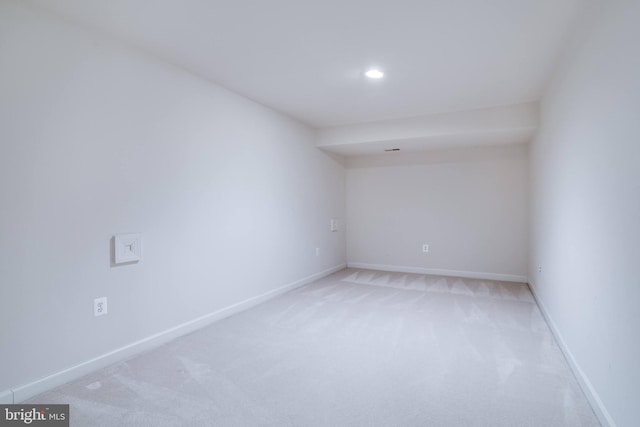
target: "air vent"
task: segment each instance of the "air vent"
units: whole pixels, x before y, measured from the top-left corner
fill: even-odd
[[[388,152],[393,152],[400,151],[400,149],[398,148],[393,148],[389,149],[386,149],[383,151]]]

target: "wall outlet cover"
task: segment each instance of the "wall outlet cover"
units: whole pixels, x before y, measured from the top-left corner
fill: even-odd
[[[94,299],[94,316],[99,316],[108,314],[107,297],[100,297],[102,298],[98,298]]]

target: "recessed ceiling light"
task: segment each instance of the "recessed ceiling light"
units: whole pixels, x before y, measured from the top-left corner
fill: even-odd
[[[365,74],[365,76],[371,79],[381,79],[384,75],[385,74],[381,71],[377,69],[369,69]]]

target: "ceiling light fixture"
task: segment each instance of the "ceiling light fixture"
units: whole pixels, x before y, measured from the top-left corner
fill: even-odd
[[[371,79],[381,79],[384,75],[385,74],[381,71],[377,69],[369,69],[365,74],[365,76]]]

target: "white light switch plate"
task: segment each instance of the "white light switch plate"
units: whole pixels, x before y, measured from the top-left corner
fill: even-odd
[[[132,262],[138,262],[141,258],[141,234],[137,233],[131,233],[129,234],[121,234],[115,236],[115,257],[114,262],[117,264]]]

